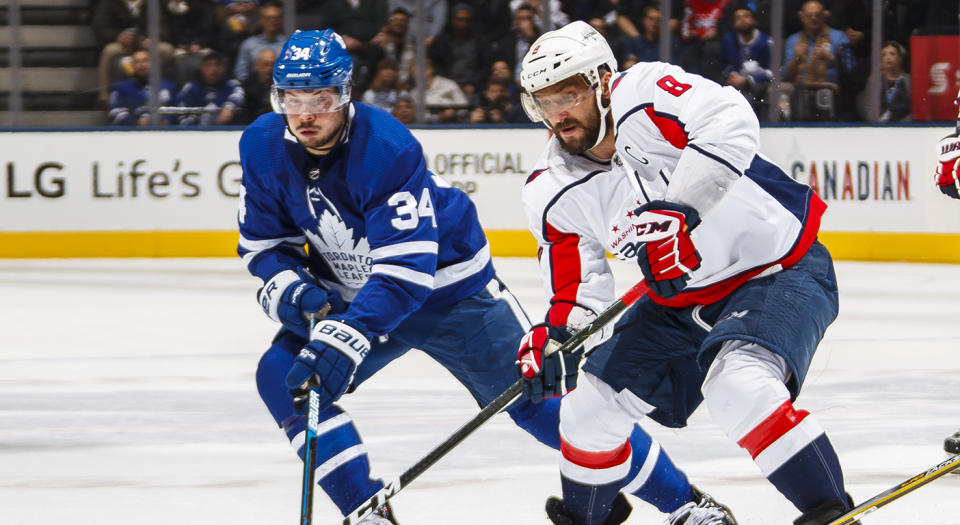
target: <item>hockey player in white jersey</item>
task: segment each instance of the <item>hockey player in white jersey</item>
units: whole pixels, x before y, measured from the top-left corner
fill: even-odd
[[[944,194],[955,199],[960,199],[960,173],[958,173],[960,154],[960,116],[959,114],[955,131],[940,140],[937,145],[937,167],[935,175],[935,181],[939,190]],[[951,455],[960,454],[960,430],[944,439],[944,450]],[[960,92],[955,102],[960,110]]]
[[[305,417],[294,405],[302,402],[309,386],[319,387],[320,403],[316,479],[345,516],[385,486],[380,478],[372,477],[366,451],[352,418],[335,403],[393,360],[415,347],[437,361],[468,389],[479,404],[486,405],[515,382],[515,347],[530,323],[514,297],[496,277],[487,241],[469,197],[428,172],[420,145],[405,126],[384,111],[351,101],[352,61],[341,37],[332,31],[296,31],[285,44],[274,67],[273,112],[260,117],[244,131],[239,144],[244,183],[240,200],[238,252],[251,273],[264,282],[257,297],[266,314],[283,325],[258,364],[256,377],[259,394],[299,455],[303,456]],[[664,454],[637,455],[630,464],[632,484],[625,488],[660,506],[689,499],[690,484]],[[545,444],[559,449],[559,399],[513,402],[506,411],[518,425]],[[627,432],[635,447],[647,449],[650,439],[638,426]],[[383,508],[363,523],[397,523],[390,508]],[[331,310],[310,331],[307,318],[327,307]]]
[[[614,299],[613,278],[604,252],[638,263],[651,291],[617,322],[613,336],[598,346],[585,362],[576,389],[562,399],[560,427],[562,499],[549,498],[546,511],[556,525],[620,524],[607,515],[631,448],[624,437],[635,421],[647,417],[669,427],[681,427],[704,399],[714,422],[752,456],[764,476],[801,511],[796,525],[825,524],[851,507],[836,452],[814,416],[793,406],[819,341],[839,310],[837,288],[830,253],[815,239],[825,205],[809,187],[799,184],[758,153],[759,124],[749,105],[738,92],[666,63],[641,63],[616,73],[614,57],[603,37],[586,23],[576,22],[541,36],[522,59],[523,104],[532,120],[541,121],[554,133],[522,192],[531,231],[538,238],[540,266],[550,306],[545,324],[529,330],[518,352],[523,376],[530,383],[575,382],[576,368],[565,356],[542,354],[550,339],[563,338],[561,327],[578,328]],[[667,518],[670,524],[730,524],[734,519],[707,498],[699,505],[685,506]]]

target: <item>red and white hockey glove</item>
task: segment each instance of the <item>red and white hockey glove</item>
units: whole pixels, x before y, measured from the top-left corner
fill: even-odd
[[[575,388],[582,351],[564,353],[556,350],[572,335],[565,329],[544,323],[533,326],[521,339],[518,351],[518,364],[523,383],[522,397],[533,403],[539,403],[541,400],[565,394]]]
[[[955,199],[960,199],[960,181],[958,183],[957,162],[960,157],[960,137],[957,132],[942,138],[938,144],[938,164],[936,174],[936,182],[941,192]]]
[[[638,263],[652,291],[660,297],[671,298],[684,289],[692,271],[700,267],[701,257],[694,245],[689,233],[701,222],[698,212],[691,207],[676,203],[658,200],[647,203],[635,210],[636,242],[643,243],[637,250]]]

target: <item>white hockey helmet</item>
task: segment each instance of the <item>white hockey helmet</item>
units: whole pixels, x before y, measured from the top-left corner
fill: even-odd
[[[601,130],[597,140],[598,144],[605,134],[605,117],[610,108],[602,106],[601,97],[600,80],[605,70],[616,72],[616,60],[608,43],[598,31],[584,21],[574,21],[556,30],[544,33],[533,43],[521,62],[520,84],[523,90],[522,97],[522,105],[529,118],[535,122],[546,121],[544,115],[532,93],[564,80],[574,75],[580,75],[588,85],[594,89],[598,107],[601,114]]]

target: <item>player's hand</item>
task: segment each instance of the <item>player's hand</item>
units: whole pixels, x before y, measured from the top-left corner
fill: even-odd
[[[286,386],[294,398],[294,407],[301,411],[311,387],[319,387],[319,406],[321,410],[329,406],[340,398],[350,386],[357,368],[370,349],[370,343],[365,329],[357,323],[348,323],[335,319],[328,318],[317,323],[310,335],[310,342],[301,350],[286,377]]]
[[[333,314],[342,313],[345,309],[345,304],[337,291],[324,289],[317,285],[315,280],[304,268],[298,268],[296,272],[289,270],[282,271],[269,280],[258,292],[258,300],[269,317],[284,324],[287,328],[304,337],[308,336],[310,319],[318,319],[329,313]],[[329,310],[324,310],[329,303]]]
[[[957,161],[960,156],[960,138],[956,132],[942,139],[938,144],[938,162],[936,174],[936,182],[941,192],[955,199],[960,199],[960,182],[958,184]]]
[[[638,247],[637,254],[638,263],[652,291],[660,297],[670,298],[676,295],[685,288],[691,272],[700,267],[701,257],[694,245],[689,233],[701,222],[698,212],[690,206],[659,200],[655,200],[643,205],[635,210],[636,241],[642,244]]]
[[[523,383],[522,397],[533,403],[539,403],[541,400],[565,394],[576,387],[579,362],[581,358],[581,352],[562,353],[556,350],[572,335],[564,328],[560,328],[544,323],[533,326],[522,338],[518,351],[518,364]]]

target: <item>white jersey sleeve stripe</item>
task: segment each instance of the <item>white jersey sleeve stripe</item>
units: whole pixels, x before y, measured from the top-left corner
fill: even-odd
[[[377,260],[398,256],[423,253],[430,254],[438,254],[438,243],[434,241],[411,241],[384,246],[371,250],[369,255],[372,259]]]
[[[422,272],[416,271],[406,267],[388,264],[374,264],[371,268],[371,275],[378,274],[384,275],[419,285],[429,289],[434,289],[435,276]]]
[[[478,250],[471,259],[452,265],[440,268],[436,271],[434,285],[437,288],[449,285],[458,282],[471,276],[483,270],[489,264],[491,259],[489,243],[488,243]]]
[[[306,236],[287,237],[262,240],[252,240],[240,235],[239,240],[239,244],[241,248],[252,251],[263,251],[285,243],[300,246],[305,245],[306,241]]]
[[[256,256],[265,251],[280,245],[285,244],[303,251],[303,255],[307,256],[303,246],[306,242],[306,236],[289,237],[264,240],[252,240],[240,235],[238,244],[240,249],[248,252],[243,254],[241,258],[243,263],[248,266]]]

